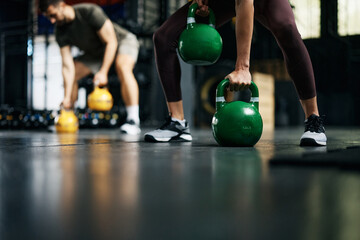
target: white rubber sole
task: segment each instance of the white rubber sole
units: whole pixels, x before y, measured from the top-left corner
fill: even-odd
[[[141,129],[138,126],[132,125],[126,123],[120,127],[120,129],[121,133],[129,135],[139,135],[141,133]]]
[[[144,140],[150,142],[188,142],[192,141],[192,136],[189,134],[181,134],[183,135],[172,137],[163,138],[159,137],[155,137],[151,135],[145,135]]]
[[[308,131],[303,134],[300,140],[300,146],[326,146],[327,144],[327,138],[325,134],[323,133],[318,133],[310,132]]]
[[[300,142],[300,146],[326,146],[327,144],[326,142],[322,141],[318,141],[314,139],[308,138],[302,138]]]

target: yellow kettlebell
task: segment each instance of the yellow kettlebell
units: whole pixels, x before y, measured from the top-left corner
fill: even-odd
[[[102,111],[110,111],[113,105],[113,99],[111,94],[108,90],[107,88],[101,88],[97,86],[95,86],[94,91],[91,93],[89,95],[87,100],[89,108],[93,110]]]
[[[55,127],[57,132],[60,133],[73,133],[77,132],[79,127],[78,118],[77,118],[72,110],[69,110],[61,109],[60,115],[55,118]]]

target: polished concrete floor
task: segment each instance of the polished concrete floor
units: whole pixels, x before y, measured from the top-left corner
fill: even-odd
[[[194,141],[190,143],[158,144],[142,142],[142,138],[121,136],[115,129],[91,130],[82,130],[77,134],[61,134],[31,131],[0,131],[0,239],[147,239],[251,239],[360,240],[360,128],[327,128],[328,147],[304,148],[298,146],[301,128],[291,128],[265,132],[255,148],[227,148],[218,146],[211,135],[211,130],[193,130]]]

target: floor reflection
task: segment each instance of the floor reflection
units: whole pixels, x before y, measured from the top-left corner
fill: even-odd
[[[0,239],[189,239],[329,239],[360,239],[360,229],[357,225],[360,221],[360,175],[356,172],[345,171],[339,168],[288,166],[269,167],[268,159],[277,156],[297,157],[299,161],[310,156],[330,156],[335,149],[348,147],[345,137],[349,133],[355,138],[354,145],[358,143],[358,131],[337,132],[328,139],[345,136],[336,144],[330,141],[329,147],[303,148],[298,146],[298,131],[282,131],[277,140],[265,135],[253,148],[235,148],[218,146],[209,131],[200,131],[193,143],[153,144],[139,141],[139,137],[126,137],[115,131],[94,131],[82,131],[76,134],[31,133],[0,133],[0,143],[4,143],[0,150]],[[341,156],[349,151],[337,151]]]

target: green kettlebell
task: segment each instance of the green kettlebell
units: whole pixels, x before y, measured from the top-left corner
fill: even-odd
[[[212,10],[209,7],[209,25],[200,23],[196,23],[195,18],[195,13],[199,5],[195,3],[189,7],[188,15],[187,20],[187,26],[185,30],[181,33],[179,40],[178,46],[179,54],[183,60],[187,63],[195,65],[209,65],[215,63],[219,58],[221,54],[222,50],[222,39],[220,35],[215,28],[215,16]]]
[[[214,137],[219,144],[223,146],[253,146],[257,143],[261,136],[263,128],[263,124],[261,116],[258,110],[259,108],[259,96],[258,89],[254,82],[251,82],[250,89],[252,96],[249,103],[241,101],[226,102],[224,96],[224,92],[229,84],[229,80],[225,79],[218,84],[216,92],[216,112],[212,120],[212,129]]]

